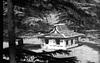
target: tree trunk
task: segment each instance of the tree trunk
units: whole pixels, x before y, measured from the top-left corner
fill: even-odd
[[[10,63],[16,63],[15,58],[16,49],[15,48],[15,31],[14,20],[14,16],[13,18],[14,14],[13,7],[14,7],[12,3],[12,0],[7,0],[8,4],[8,15],[7,13],[8,17],[8,29],[9,43],[9,51],[10,59]]]
[[[0,50],[4,49],[3,48],[3,41],[0,41]],[[3,56],[4,55],[0,54],[0,63],[2,63],[2,60]],[[3,38],[0,37],[2,40]],[[1,51],[0,51],[1,53],[3,52]]]

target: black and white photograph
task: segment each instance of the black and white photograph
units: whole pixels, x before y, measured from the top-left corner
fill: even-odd
[[[3,48],[2,53],[3,51],[2,57],[3,55],[3,60],[1,61],[0,59],[0,63],[100,63],[100,0],[3,0],[3,43]]]

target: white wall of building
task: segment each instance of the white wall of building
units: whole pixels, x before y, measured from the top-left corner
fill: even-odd
[[[47,45],[43,40],[43,43],[42,48],[45,49],[62,49],[66,50],[68,48],[78,46],[78,43],[76,43],[76,39],[70,39],[67,41],[61,39],[59,44],[58,45],[54,39],[49,39],[49,41]],[[68,45],[65,43],[68,42]]]
[[[23,39],[24,44],[41,44],[41,42],[42,44],[41,39],[35,38],[27,38]]]

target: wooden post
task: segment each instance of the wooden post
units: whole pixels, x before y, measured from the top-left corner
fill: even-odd
[[[82,40],[81,39],[80,35],[78,38],[78,41]]]
[[[12,3],[12,0],[7,0],[8,6],[8,15],[7,13],[8,17],[8,29],[9,43],[9,51],[10,59],[10,63],[16,63],[15,58],[16,49],[15,48],[15,28],[14,23],[14,19],[13,15],[14,17],[14,12],[13,7],[14,7]]]
[[[75,45],[75,39],[73,39],[73,45]]]

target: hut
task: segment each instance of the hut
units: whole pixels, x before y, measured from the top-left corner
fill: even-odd
[[[70,31],[65,24],[61,23],[63,24],[56,24],[53,30],[54,31],[52,31],[49,33],[38,37],[40,40],[41,38],[42,43],[41,46],[43,50],[56,50],[61,49],[65,50],[69,48],[74,47],[79,45],[79,41],[81,41],[81,38],[85,36],[84,34],[73,32],[75,31]]]

